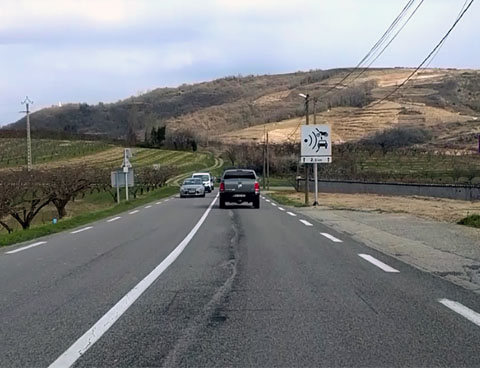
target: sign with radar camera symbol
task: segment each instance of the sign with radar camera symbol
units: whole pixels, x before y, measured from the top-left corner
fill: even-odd
[[[328,125],[304,125],[301,129],[301,156],[306,158],[325,157],[331,157],[332,148],[331,139],[331,127]]]

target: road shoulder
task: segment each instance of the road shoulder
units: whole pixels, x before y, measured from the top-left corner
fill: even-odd
[[[339,232],[346,234],[355,240],[400,260],[415,267],[446,279],[470,290],[480,293],[480,229],[471,228],[451,223],[422,218],[411,214],[355,209],[335,209],[325,206],[315,207],[295,207],[294,210]]]

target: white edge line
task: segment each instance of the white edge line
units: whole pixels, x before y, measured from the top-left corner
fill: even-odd
[[[270,203],[271,201],[269,199],[265,199],[267,200],[265,201]]]
[[[28,249],[47,243],[46,241],[42,241],[38,242],[31,244],[27,246],[22,247],[11,251],[5,252],[7,254],[12,254]]]
[[[139,210],[136,210],[129,212],[129,214],[135,214],[139,212]]]
[[[149,205],[144,208],[146,209],[151,208],[153,206]]]
[[[438,301],[445,306],[472,322],[478,326],[480,326],[480,314],[466,307],[460,303],[446,299],[439,299]]]
[[[107,221],[107,222],[111,222],[115,221],[119,219],[121,219],[121,217],[119,216],[112,218],[108,220]]]
[[[394,273],[398,273],[399,271],[391,267],[384,263],[369,255],[365,254],[358,254],[359,256],[369,262],[386,272]]]
[[[323,236],[331,240],[331,241],[340,243],[343,242],[343,241],[327,233],[319,233]]]
[[[281,207],[278,207],[279,210],[284,211],[285,211],[285,209]]]
[[[70,367],[91,347],[99,340],[102,336],[128,309],[158,278],[178,257],[183,251],[195,235],[207,217],[218,197],[218,193],[215,198],[211,203],[200,219],[190,232],[174,250],[153,270],[121,299],[87,331],[49,366],[50,368],[59,367]]]
[[[70,232],[72,233],[70,234],[74,234],[82,232],[93,228],[93,226],[87,226],[89,227],[82,228],[78,230]]]
[[[291,216],[296,217],[297,215],[291,212],[287,212],[287,214],[289,214]]]
[[[301,222],[305,225],[308,226],[313,226],[311,223],[305,220],[298,220]]]
[[[158,205],[162,203],[161,201],[157,202],[156,201],[156,205]]]
[[[273,204],[271,205],[277,207],[277,204],[276,204],[272,202],[271,204]]]

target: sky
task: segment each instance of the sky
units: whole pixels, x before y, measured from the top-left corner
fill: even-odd
[[[91,104],[113,102],[160,87],[171,87],[234,75],[271,74],[355,66],[385,31],[407,2],[403,0],[53,0],[0,0],[0,126],[20,119],[21,101],[28,95],[33,102],[32,111],[60,103],[83,102]],[[440,40],[453,23],[466,0],[425,0],[415,16],[373,66],[389,67],[418,65]],[[430,67],[480,68],[480,28],[477,23],[480,13],[480,0],[472,7],[455,29]]]

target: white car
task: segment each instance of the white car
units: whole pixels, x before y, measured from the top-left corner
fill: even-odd
[[[192,176],[192,178],[200,178],[202,181],[204,185],[207,192],[209,192],[213,191],[214,187],[213,179],[210,173],[204,172],[200,172],[198,173],[194,173]]]

